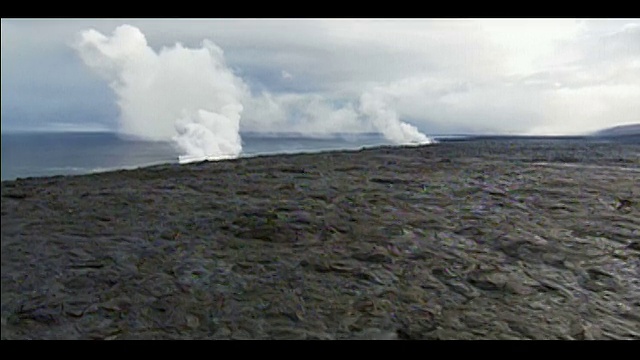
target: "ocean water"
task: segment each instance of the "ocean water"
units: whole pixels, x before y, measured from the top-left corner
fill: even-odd
[[[18,178],[63,175],[75,175],[168,163],[177,163],[180,152],[175,149],[172,143],[164,142],[151,142],[122,138],[113,133],[64,133],[1,133],[1,180],[12,180]],[[392,144],[378,134],[346,135],[337,135],[320,138],[314,137],[306,137],[294,134],[281,134],[277,136],[252,133],[242,134],[243,146],[242,156],[250,156],[266,154],[309,152],[342,149],[358,149],[364,147]]]

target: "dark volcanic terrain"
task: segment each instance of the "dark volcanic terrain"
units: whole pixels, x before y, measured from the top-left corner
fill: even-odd
[[[170,165],[73,177],[33,178],[2,182],[1,275],[1,339],[640,339],[640,148],[639,144],[574,140],[482,140],[445,143],[422,147],[366,149],[362,151],[270,156],[183,165]]]

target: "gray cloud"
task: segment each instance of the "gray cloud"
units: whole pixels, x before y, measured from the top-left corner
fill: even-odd
[[[87,69],[69,46],[80,31],[90,27],[109,35],[116,26],[126,23],[140,28],[155,51],[179,42],[188,47],[199,47],[203,39],[209,39],[223,50],[226,64],[248,87],[252,95],[244,99],[240,129],[258,131],[306,130],[312,132],[372,130],[371,114],[361,111],[364,94],[373,94],[398,116],[424,132],[569,133],[587,132],[599,128],[638,121],[640,98],[640,23],[639,19],[583,20],[390,20],[295,19],[289,20],[154,20],[150,19],[84,20],[10,20],[2,19],[2,127],[41,126],[56,122],[99,123],[115,128],[117,113],[113,95],[106,84]]]

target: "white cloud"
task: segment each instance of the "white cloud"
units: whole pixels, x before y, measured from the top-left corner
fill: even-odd
[[[242,96],[243,111],[239,126],[244,130],[264,131],[305,130],[316,133],[333,129],[351,131],[375,128],[370,107],[363,103],[374,98],[385,103],[376,108],[425,132],[572,133],[633,121],[640,101],[637,86],[640,80],[640,19],[588,20],[558,19],[481,19],[477,20],[423,19],[388,20],[384,19],[257,19],[223,20],[191,19],[182,20],[124,19],[102,20],[6,20],[2,19],[3,127],[6,123],[6,103],[19,104],[26,113],[38,107],[49,95],[27,97],[24,90],[19,101],[5,89],[42,87],[48,83],[53,88],[65,88],[73,76],[71,67],[64,77],[55,75],[55,67],[47,65],[51,52],[66,49],[79,30],[94,28],[101,33],[111,33],[116,26],[127,23],[137,27],[145,34],[149,46],[156,54],[180,41],[187,48],[199,47],[205,38],[224,51],[225,63],[233,73],[244,81],[252,95]],[[96,86],[95,80],[76,64],[75,82],[78,90]],[[41,73],[37,81],[25,74]],[[85,94],[105,95],[98,91],[81,91]],[[69,110],[78,105],[69,98]],[[37,71],[38,66],[52,71]],[[95,104],[105,103],[96,98]]]
[[[241,151],[241,142],[239,134],[239,122],[243,107],[240,100],[247,94],[246,85],[228,69],[225,63],[222,49],[205,39],[199,48],[187,48],[178,43],[173,46],[163,48],[157,52],[148,46],[145,36],[138,28],[128,25],[123,25],[116,28],[110,37],[90,28],[81,32],[75,46],[84,62],[108,81],[116,95],[121,113],[119,127],[120,132],[149,140],[173,140],[186,156],[194,160],[212,156],[217,158],[238,156]]]
[[[268,93],[263,93],[250,99],[245,99],[246,108],[243,115],[242,126],[243,130],[250,131],[277,132],[296,132],[314,135],[325,135],[333,133],[358,133],[375,131],[373,125],[362,117],[352,103],[342,104],[333,103],[323,96],[315,94],[311,95],[290,93],[276,95]]]

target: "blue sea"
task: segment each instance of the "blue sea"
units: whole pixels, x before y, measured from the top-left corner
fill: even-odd
[[[50,133],[1,133],[1,180],[12,180],[17,178],[84,174],[121,169],[129,169],[166,163],[177,163],[180,154],[174,147],[172,143],[143,141],[123,138],[114,133],[100,132],[93,133],[85,132],[54,132]],[[392,144],[380,135],[371,133],[355,135],[334,135],[320,138],[316,137],[307,137],[294,134],[283,134],[273,135],[253,133],[241,134],[243,145],[242,157],[266,154],[312,152],[328,150],[349,149]]]

